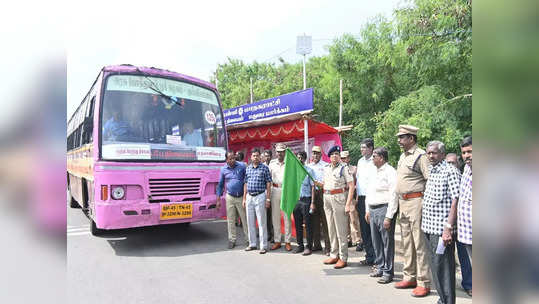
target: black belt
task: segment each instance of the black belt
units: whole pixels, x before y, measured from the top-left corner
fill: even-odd
[[[266,191],[261,191],[263,192],[257,192],[249,193],[250,196],[257,196],[265,192]]]
[[[243,197],[243,194],[241,194],[237,196],[230,193],[227,193],[231,196],[237,198]]]
[[[309,197],[300,197],[300,200],[309,198],[310,200],[311,196],[307,196]]]
[[[380,204],[376,205],[369,205],[369,209],[376,209],[384,207],[386,207],[389,205],[387,204]]]

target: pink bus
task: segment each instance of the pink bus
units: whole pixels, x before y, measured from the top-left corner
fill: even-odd
[[[67,129],[67,177],[71,208],[81,208],[90,218],[92,234],[97,235],[106,230],[217,219],[225,215],[225,208],[216,209],[216,189],[220,169],[225,163],[227,140],[219,94],[213,84],[191,77],[166,70],[128,65],[106,66],[100,72],[84,99],[68,122]]]

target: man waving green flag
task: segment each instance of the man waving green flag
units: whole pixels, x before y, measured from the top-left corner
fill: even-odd
[[[291,151],[287,147],[285,157],[285,163],[282,193],[280,205],[281,210],[290,217],[300,197],[301,186],[307,174],[314,182],[314,179],[305,169],[303,165]]]

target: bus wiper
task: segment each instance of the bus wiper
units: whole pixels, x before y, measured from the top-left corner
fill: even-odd
[[[149,86],[148,88],[155,92],[160,96],[167,99],[168,100],[173,102],[179,106],[183,106],[181,104],[175,96],[170,96],[165,94],[159,90],[153,87],[155,84],[154,85],[152,81],[152,86]],[[146,78],[149,80],[149,79],[147,76]],[[151,80],[150,81],[151,83]]]
[[[177,105],[181,107],[182,105],[175,96],[170,96],[164,93],[158,89],[156,85],[147,74],[142,71],[137,67],[136,70],[144,76],[152,85],[148,87],[150,89],[155,92],[162,97],[168,100],[173,102]]]

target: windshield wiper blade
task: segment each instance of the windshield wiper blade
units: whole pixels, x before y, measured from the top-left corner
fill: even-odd
[[[147,74],[143,72],[137,67],[136,70],[144,76],[152,85],[148,87],[150,89],[155,92],[162,97],[166,98],[167,100],[171,101],[180,106],[182,106],[182,105],[175,96],[170,96],[164,93],[158,89],[156,85],[150,78]]]
[[[177,99],[175,96],[170,96],[165,94],[159,90],[153,87],[155,84],[152,83],[153,85],[149,87],[148,88],[155,92],[162,97],[166,98],[166,99],[171,101],[180,106],[181,106],[181,104]]]

